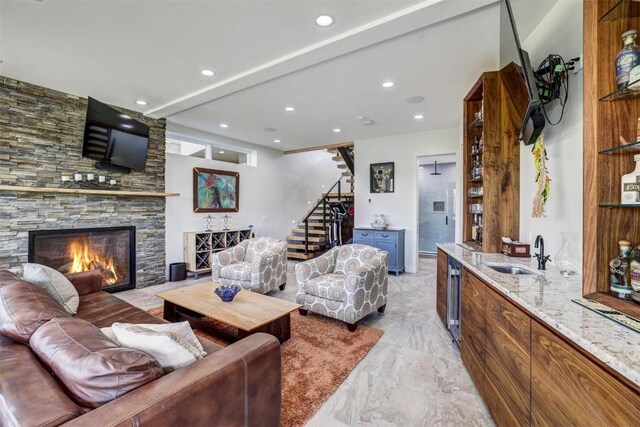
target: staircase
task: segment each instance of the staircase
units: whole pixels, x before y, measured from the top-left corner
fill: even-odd
[[[292,234],[287,237],[287,257],[291,259],[306,260],[320,255],[330,248],[329,235],[333,218],[333,214],[329,204],[333,202],[342,202],[348,211],[353,205],[354,201],[353,186],[353,150],[345,147],[329,151],[334,155],[332,159],[337,162],[337,166],[342,172],[342,177],[325,193],[320,196],[311,209],[307,213],[302,221],[298,223],[296,227],[292,229]],[[352,231],[352,221],[347,217],[343,223],[343,240],[350,238]],[[343,192],[345,182],[351,191]]]

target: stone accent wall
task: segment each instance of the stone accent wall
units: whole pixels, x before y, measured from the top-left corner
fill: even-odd
[[[25,186],[60,187],[62,174],[71,175],[75,173],[103,175],[116,180],[120,190],[165,192],[165,121],[148,118],[137,112],[116,108],[150,127],[149,149],[145,171],[133,171],[129,174],[121,174],[95,169],[93,160],[81,157],[87,99],[0,76],[0,184]],[[165,282],[165,199],[160,197],[134,197],[0,192],[0,269],[9,269],[19,274],[28,256],[28,230],[123,226],[136,226],[137,288]]]

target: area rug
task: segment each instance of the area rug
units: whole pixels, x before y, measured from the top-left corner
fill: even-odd
[[[291,338],[282,345],[282,393],[281,426],[285,427],[302,426],[313,416],[320,407],[332,394],[383,335],[383,330],[360,325],[354,333],[348,331],[344,323],[311,313],[307,316],[301,316],[297,311],[291,313]],[[228,343],[195,329],[195,333],[225,347]],[[161,307],[149,310],[151,314],[162,318],[163,310]]]

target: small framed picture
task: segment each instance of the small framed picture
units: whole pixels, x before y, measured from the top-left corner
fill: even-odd
[[[239,172],[217,170],[201,168],[193,168],[193,212],[238,212],[239,208]]]
[[[370,164],[370,193],[389,193],[394,192],[394,162],[389,162],[385,163]]]

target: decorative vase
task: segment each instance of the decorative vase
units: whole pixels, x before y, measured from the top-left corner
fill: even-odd
[[[223,285],[216,288],[214,292],[220,297],[223,302],[231,302],[234,298],[239,291],[240,293],[241,287],[234,284],[232,285]]]
[[[580,241],[581,237],[579,233],[575,232],[562,232],[563,243],[561,248],[555,258],[555,264],[560,270],[561,274],[567,276],[575,274],[581,270],[577,259],[577,255],[582,250]]]
[[[378,229],[385,229],[387,226],[385,219],[383,214],[376,214],[374,217],[374,222],[370,224],[373,228]]]

